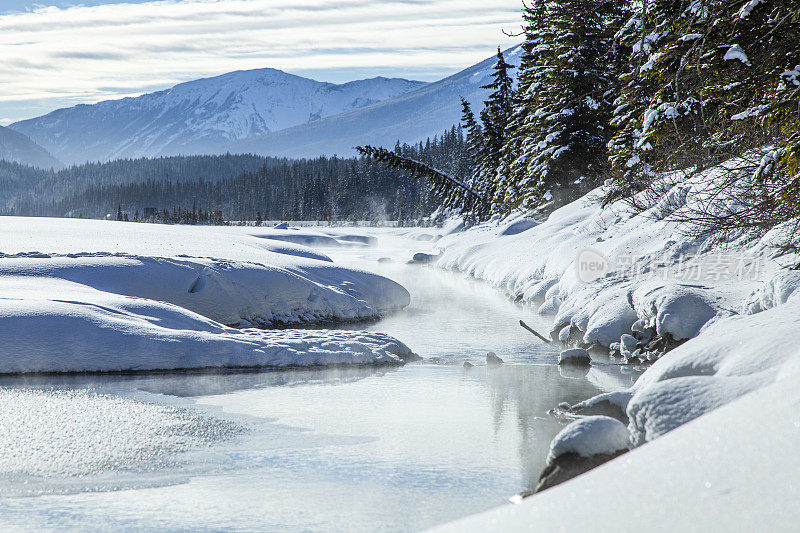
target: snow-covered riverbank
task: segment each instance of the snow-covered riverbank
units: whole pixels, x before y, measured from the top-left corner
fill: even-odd
[[[541,223],[520,219],[491,222],[456,233],[447,228],[412,231],[421,241],[434,239],[433,250],[441,253],[436,265],[482,279],[553,316],[552,338],[618,351],[620,362],[638,364],[659,358],[659,348],[678,346],[656,361],[627,392],[597,397],[572,407],[573,414],[590,414],[594,405],[617,406],[620,417],[628,419],[631,447],[637,447],[743,396],[740,410],[733,407],[708,415],[689,428],[663,437],[665,442],[623,457],[584,477],[609,482],[602,490],[615,495],[617,506],[640,507],[642,491],[634,488],[652,481],[623,477],[617,486],[607,472],[624,469],[631,457],[664,478],[674,475],[665,451],[679,449],[689,460],[697,450],[714,444],[698,440],[713,434],[721,448],[712,455],[722,471],[728,461],[754,473],[750,482],[763,491],[761,499],[789,502],[797,495],[795,459],[787,457],[800,450],[799,396],[786,394],[800,384],[800,352],[791,341],[800,328],[800,273],[782,268],[796,261],[795,256],[777,255],[772,234],[758,241],[737,240],[720,245],[694,235],[685,225],[665,219],[667,212],[690,208],[697,199],[697,187],[684,183],[673,188],[652,209],[636,215],[620,203],[601,208],[599,190],[558,210]],[[571,483],[529,500],[516,511],[501,510],[455,526],[475,529],[502,528],[532,522],[557,494],[577,508],[588,503],[565,497],[577,490]],[[730,486],[715,496],[715,504],[730,509],[755,487]],[[708,491],[704,484],[696,486],[673,477],[671,489],[701,499]],[[749,441],[760,440],[766,448],[784,438],[794,446],[765,455]],[[544,531],[570,523],[573,530],[588,523],[573,520],[541,522]],[[661,502],[655,502],[645,513],[650,520],[661,514]],[[772,405],[784,406],[781,416],[760,417]],[[613,529],[616,512],[605,523],[592,521],[599,529]],[[757,509],[747,506],[748,511],[764,517],[769,508]],[[599,492],[599,481],[580,481],[578,487],[593,485]],[[552,513],[552,520],[565,518],[563,511]],[[725,432],[726,425],[738,427],[737,431]]]
[[[328,256],[303,245],[272,238],[281,230],[229,227],[190,227],[89,220],[1,217],[0,222],[0,333],[3,339],[0,360],[0,373],[173,369],[180,368],[346,364],[399,364],[412,353],[404,344],[383,334],[351,331],[265,331],[252,327],[372,319],[409,305],[410,296],[402,286],[380,275],[335,265]],[[314,241],[325,236],[311,230],[290,232],[295,242]],[[333,242],[351,246],[351,240],[329,238]]]

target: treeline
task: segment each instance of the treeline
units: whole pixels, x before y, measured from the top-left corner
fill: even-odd
[[[416,221],[431,214],[438,206],[426,181],[413,178],[402,172],[384,168],[368,158],[323,157],[299,160],[226,155],[178,157],[118,161],[74,167],[58,173],[37,171],[33,193],[17,195],[5,212],[25,215],[100,218],[109,215],[114,218],[190,223],[219,222],[212,214],[219,211],[226,220],[284,219],[289,220],[385,220]],[[455,175],[466,177],[472,172],[461,126],[455,126],[432,139],[413,145],[396,145],[394,149],[397,153],[425,161]],[[44,183],[56,183],[56,194],[44,191]]]
[[[211,180],[235,177],[246,171],[254,171],[266,166],[281,164],[284,160],[251,155],[235,155],[228,154],[217,156],[189,156],[130,159],[124,159],[103,163],[89,163],[73,166],[59,171],[45,170],[0,160],[0,212],[5,214],[62,216],[66,214],[54,211],[54,204],[63,199],[80,193],[91,187],[98,187],[142,183],[150,180],[160,182],[190,182],[204,179]],[[115,212],[117,205],[109,202],[100,209],[95,211]],[[91,208],[100,206],[85,206]]]
[[[606,201],[624,199],[642,210],[668,187],[723,161],[740,158],[729,173],[714,177],[706,202],[693,217],[710,231],[765,228],[800,216],[800,0],[638,0],[634,1],[568,0],[531,0],[524,5],[524,45],[515,88],[512,83],[511,68],[499,51],[492,82],[486,87],[492,91],[477,119],[466,102],[463,117],[469,155],[476,161],[469,185],[483,194],[490,209],[466,214],[479,220],[517,208],[549,210],[574,199],[605,182]],[[463,206],[465,202],[450,198],[449,207]]]

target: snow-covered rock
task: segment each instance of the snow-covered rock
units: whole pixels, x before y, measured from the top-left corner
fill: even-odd
[[[589,353],[587,350],[580,348],[575,348],[561,351],[558,358],[558,365],[591,365],[591,358]]]
[[[616,419],[604,416],[589,416],[570,423],[552,441],[546,465],[534,492],[540,492],[567,481],[627,452],[629,445],[627,427]]]
[[[629,436],[626,426],[614,418],[603,416],[588,416],[571,423],[558,433],[551,443],[547,461],[551,462],[560,456],[569,453],[573,453],[583,457],[591,457],[595,455],[609,455],[629,448]]]

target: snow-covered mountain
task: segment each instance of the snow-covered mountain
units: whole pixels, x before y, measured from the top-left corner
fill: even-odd
[[[50,153],[23,134],[8,128],[0,127],[0,160],[11,161],[41,168],[59,168],[64,167],[62,163],[53,157]]]
[[[340,84],[325,83],[268,68],[233,72],[219,76],[182,83],[166,90],[139,96],[56,110],[46,115],[12,124],[11,128],[30,137],[63,161],[70,163],[131,157],[207,153],[219,152],[220,147],[231,141],[262,135],[376,103],[426,86],[424,82],[379,77]]]
[[[489,82],[496,59],[496,55],[451,76],[416,90],[370,106],[268,134],[233,141],[221,147],[219,152],[244,153],[292,157],[310,157],[320,155],[332,155],[349,156],[355,153],[353,147],[364,144],[393,146],[397,140],[410,143],[432,137],[460,121],[461,111],[460,96],[470,101],[477,116],[489,91],[480,87]],[[518,67],[522,51],[521,44],[504,51],[506,61]],[[515,76],[517,70],[511,70],[510,75]]]

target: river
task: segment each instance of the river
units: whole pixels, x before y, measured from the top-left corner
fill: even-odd
[[[574,403],[601,392],[627,388],[635,378],[611,363],[600,363],[588,371],[564,371],[556,365],[557,348],[543,343],[517,325],[520,318],[546,333],[550,322],[484,283],[428,266],[404,264],[419,244],[380,233],[379,247],[326,250],[336,262],[381,273],[403,284],[413,294],[410,307],[373,324],[349,326],[385,332],[402,340],[425,359],[399,368],[381,368],[208,373],[196,372],[132,375],[7,377],[1,379],[0,426],[15,423],[8,411],[44,401],[52,415],[15,421],[28,426],[16,436],[0,437],[0,449],[13,450],[17,457],[0,462],[0,521],[22,529],[74,528],[84,530],[203,530],[333,531],[418,530],[507,503],[509,496],[535,486],[551,440],[564,424],[546,413],[560,402]],[[484,366],[485,356],[491,350],[506,362],[498,368]],[[87,408],[101,414],[88,420]],[[465,370],[464,360],[477,366]]]

